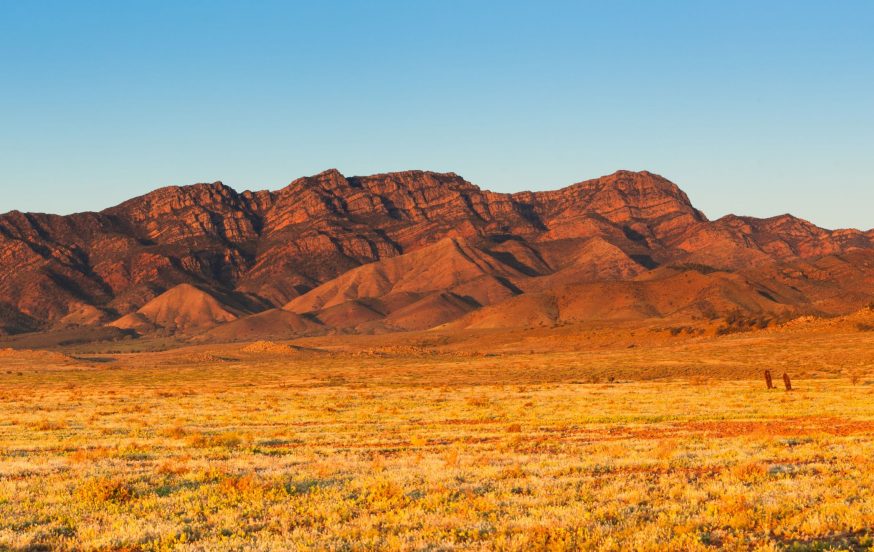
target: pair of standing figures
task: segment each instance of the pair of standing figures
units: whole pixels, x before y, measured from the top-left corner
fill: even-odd
[[[768,389],[773,389],[774,386],[770,370],[764,370],[765,378]],[[791,391],[792,389],[791,381],[787,373],[784,372],[782,377],[786,391]]]

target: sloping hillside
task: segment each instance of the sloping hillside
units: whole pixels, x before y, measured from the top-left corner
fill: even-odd
[[[282,309],[301,317],[270,313],[216,333],[232,338],[235,332],[273,331],[270,320],[281,328],[276,334],[320,331],[392,331],[470,319],[508,308],[507,323],[554,316],[532,305],[553,305],[568,288],[591,299],[574,307],[575,317],[668,316],[675,312],[722,314],[721,309],[767,309],[840,314],[856,310],[874,297],[874,231],[823,229],[788,214],[765,219],[732,215],[710,222],[677,185],[653,173],[621,171],[552,191],[505,194],[483,190],[455,174],[412,171],[348,178],[334,170],[295,180],[277,191],[238,192],[220,183],[166,187],[100,212],[65,216],[12,212],[0,215],[0,335],[112,325],[145,334],[156,332],[189,336],[269,310]],[[662,271],[675,266],[708,267],[706,290],[680,284],[679,290],[656,291],[655,287],[679,285]],[[777,300],[763,303],[754,297],[761,291]],[[515,312],[528,300],[535,312]],[[659,296],[674,297],[663,305]]]

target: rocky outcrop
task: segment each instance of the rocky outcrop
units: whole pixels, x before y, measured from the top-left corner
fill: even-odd
[[[755,278],[779,278],[803,292],[807,308],[850,309],[865,299],[871,283],[870,251],[874,251],[874,231],[827,230],[788,215],[766,219],[732,216],[710,222],[674,183],[653,173],[621,171],[554,191],[505,194],[483,190],[453,173],[409,171],[348,178],[334,169],[295,180],[278,191],[238,192],[220,183],[162,188],[101,212],[65,216],[12,212],[0,216],[0,332],[15,333],[64,326],[101,324],[126,317],[145,326],[140,309],[160,295],[184,283],[212,297],[231,297],[241,308],[232,312],[235,317],[289,304],[307,323],[280,313],[273,315],[293,327],[328,327],[346,314],[369,320],[374,316],[397,320],[396,327],[417,327],[522,294],[581,283],[630,281],[662,266],[699,264],[731,272],[758,271]],[[836,273],[845,274],[845,282],[832,279]]]

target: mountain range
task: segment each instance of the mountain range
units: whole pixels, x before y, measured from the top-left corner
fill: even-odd
[[[13,211],[0,215],[0,335],[100,327],[129,334],[192,336],[216,340],[283,338],[324,333],[515,327],[595,321],[656,319],[713,320],[738,312],[747,315],[843,314],[874,300],[874,230],[827,230],[788,214],[764,219],[731,215],[710,221],[673,182],[653,173],[622,171],[553,191],[500,193],[483,190],[453,173],[409,171],[350,178],[330,170],[294,181],[278,191],[238,192],[220,182],[159,189],[106,210],[61,216]]]

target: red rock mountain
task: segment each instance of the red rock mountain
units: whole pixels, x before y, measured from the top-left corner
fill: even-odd
[[[103,211],[65,216],[12,212],[0,215],[0,334],[111,324],[129,331],[193,334],[207,332],[218,340],[267,333],[275,337],[334,330],[377,331],[424,329],[447,323],[463,328],[600,319],[719,316],[729,311],[841,313],[871,301],[874,290],[874,231],[826,230],[789,215],[760,219],[730,215],[710,222],[675,184],[653,173],[622,171],[555,191],[506,194],[484,191],[454,174],[413,171],[350,178],[332,170],[296,180],[281,190],[239,193],[221,183],[163,188]]]

